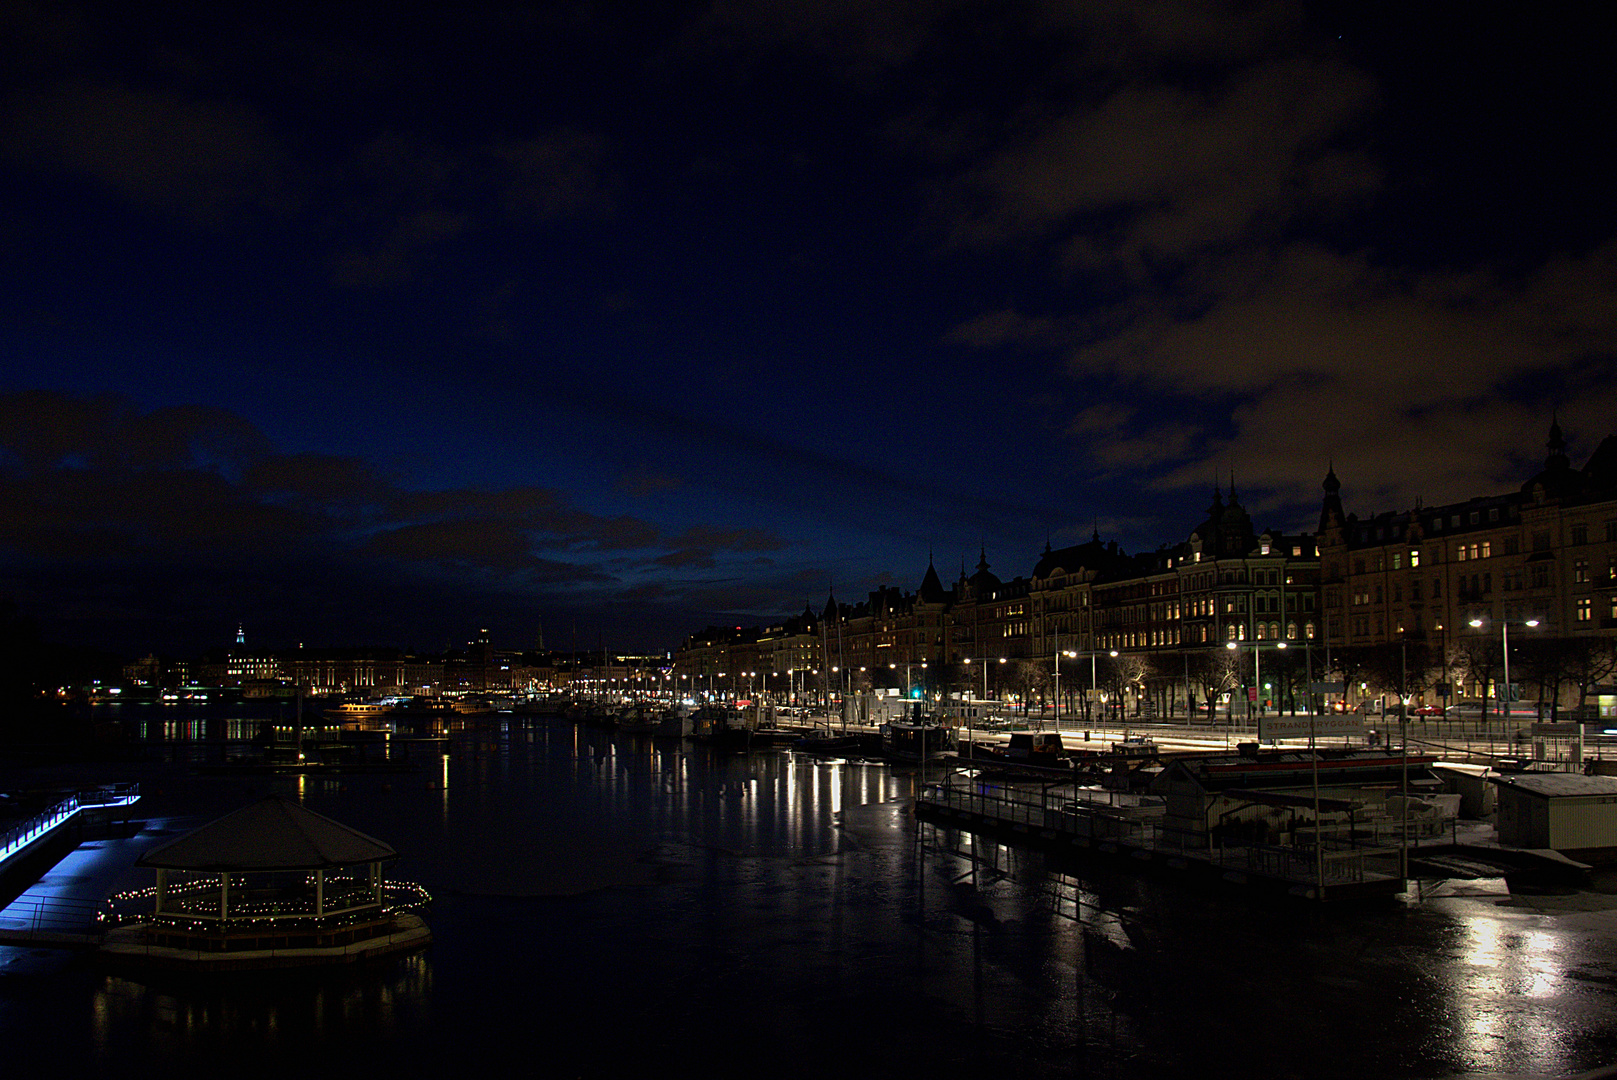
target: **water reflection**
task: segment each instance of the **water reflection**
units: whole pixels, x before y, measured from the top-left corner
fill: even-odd
[[[552,723],[459,734],[416,773],[244,779],[171,770],[162,782],[176,810],[225,812],[268,790],[298,793],[310,807],[393,845],[404,855],[394,875],[420,881],[434,893],[434,944],[427,953],[358,969],[256,979],[132,981],[65,960],[50,974],[0,982],[0,1037],[23,1055],[63,1046],[63,1072],[169,1073],[183,1067],[310,1067],[294,1057],[317,1047],[323,1069],[350,1066],[377,1073],[462,1072],[543,1046],[546,1073],[597,1076],[698,1067],[705,1077],[869,1071],[884,1074],[1118,1075],[1431,1076],[1485,1071],[1554,1074],[1605,1063],[1617,1047],[1617,924],[1604,912],[1562,921],[1471,899],[1408,908],[1318,909],[1146,878],[1106,863],[1065,862],[967,833],[917,824],[909,809],[917,772],[781,752],[726,755],[683,744]]]

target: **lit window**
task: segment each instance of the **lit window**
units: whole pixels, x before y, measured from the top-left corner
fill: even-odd
[[[1582,598],[1576,601],[1576,619],[1580,622],[1586,622],[1591,621],[1592,615],[1592,600],[1589,598]]]
[[[1411,568],[1418,568],[1420,564],[1420,553],[1419,549],[1411,549],[1409,556],[1409,564]]]

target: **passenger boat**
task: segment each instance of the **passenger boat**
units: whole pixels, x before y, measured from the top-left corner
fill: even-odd
[[[855,734],[836,735],[828,730],[816,730],[800,736],[792,744],[793,748],[801,752],[818,756],[846,756],[880,749],[880,737]]]
[[[390,726],[386,718],[393,709],[393,705],[375,701],[350,701],[324,710],[324,715],[329,719],[337,721],[344,730],[356,731],[367,730],[382,730]]]
[[[745,749],[751,745],[752,730],[746,723],[744,713],[716,706],[705,706],[692,715],[692,730],[689,737],[697,743],[728,749]]]
[[[911,761],[930,760],[956,756],[958,743],[956,729],[933,721],[912,722],[908,721],[894,721],[880,725],[881,753],[892,760]]]

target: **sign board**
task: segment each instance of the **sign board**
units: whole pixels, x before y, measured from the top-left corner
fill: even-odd
[[[1354,714],[1317,714],[1311,719],[1305,715],[1289,716],[1259,716],[1259,736],[1261,740],[1283,738],[1287,739],[1308,738],[1311,729],[1319,737],[1337,737],[1363,735],[1364,729],[1362,717]]]
[[[1345,693],[1345,682],[1333,682],[1317,681],[1310,684],[1310,691],[1315,694],[1330,694],[1341,695]]]

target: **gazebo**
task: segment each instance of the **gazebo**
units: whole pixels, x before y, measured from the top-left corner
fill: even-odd
[[[115,953],[165,951],[182,960],[227,953],[244,962],[251,955],[272,957],[271,963],[316,963],[395,951],[424,943],[431,938],[421,920],[407,910],[424,902],[426,894],[410,885],[384,884],[381,865],[398,857],[393,847],[314,812],[287,797],[271,795],[145,853],[136,864],[156,870],[156,887],[139,895],[155,902],[134,924],[110,933],[106,949]]]

